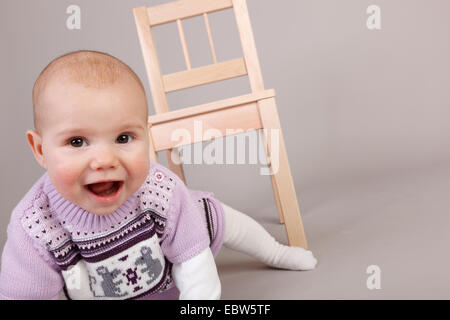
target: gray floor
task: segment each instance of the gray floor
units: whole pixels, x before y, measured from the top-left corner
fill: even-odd
[[[222,284],[222,299],[450,299],[450,259],[448,254],[450,217],[450,166],[448,161],[428,167],[401,170],[351,178],[345,183],[334,184],[331,178],[315,186],[299,192],[301,209],[309,246],[319,261],[317,268],[312,271],[297,272],[271,269],[251,258],[225,248],[220,252],[217,261]],[[283,225],[278,224],[275,208],[268,208],[262,212],[250,214],[281,242],[287,242]],[[381,289],[368,290],[366,283],[369,275],[366,270],[369,265],[378,265],[381,271]]]

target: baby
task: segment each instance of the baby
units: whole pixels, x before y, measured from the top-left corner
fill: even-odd
[[[214,259],[222,245],[248,254],[275,268],[295,270],[309,270],[315,268],[317,261],[310,252],[300,248],[281,245],[254,220],[217,200],[211,192],[188,189],[176,175],[164,166],[149,160],[148,112],[145,91],[139,78],[126,64],[107,54],[93,51],[76,51],[55,59],[40,74],[33,88],[34,129],[26,132],[27,141],[37,161],[46,171],[14,209],[8,227],[8,237],[3,251],[0,278],[0,297],[4,299],[57,299],[63,292],[68,299],[220,299],[221,287]]]

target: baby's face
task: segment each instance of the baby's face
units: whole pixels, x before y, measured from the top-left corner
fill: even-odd
[[[147,105],[145,95],[135,81],[126,77],[105,88],[86,88],[82,85],[67,81],[52,81],[42,96],[45,115],[42,126],[42,151],[45,167],[54,186],[62,196],[90,212],[101,215],[112,213],[143,184],[149,169],[149,143],[146,112]]]

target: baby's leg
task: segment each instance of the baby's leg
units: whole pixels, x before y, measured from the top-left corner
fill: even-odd
[[[222,203],[225,213],[225,221],[224,244],[227,247],[247,254],[257,259],[270,266],[277,268],[295,270],[310,270],[315,268],[317,261],[314,257],[311,251],[296,247],[291,247],[278,243],[263,227],[250,217]]]

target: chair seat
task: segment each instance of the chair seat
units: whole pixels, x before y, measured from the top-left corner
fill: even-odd
[[[154,125],[159,124],[170,121],[178,120],[186,117],[190,117],[210,112],[250,103],[265,99],[270,98],[275,96],[275,89],[269,89],[262,91],[217,101],[205,104],[184,108],[179,110],[171,111],[165,113],[157,114],[149,116],[148,121],[149,124]]]

